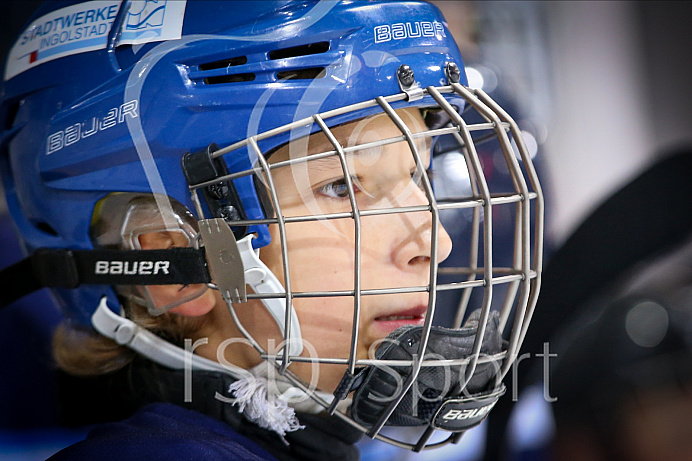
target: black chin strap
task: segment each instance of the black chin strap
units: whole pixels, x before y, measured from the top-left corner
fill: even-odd
[[[32,255],[0,271],[0,308],[44,287],[76,288],[81,285],[155,285],[211,283],[211,281],[204,248],[173,248],[164,250],[111,250],[107,249],[89,250],[39,249]]]

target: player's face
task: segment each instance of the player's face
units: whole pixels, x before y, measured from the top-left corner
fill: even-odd
[[[347,163],[361,217],[360,244],[360,281],[362,290],[423,287],[429,284],[432,224],[430,210],[367,216],[367,211],[386,208],[427,207],[428,203],[412,152],[405,141],[347,153]],[[351,292],[354,288],[357,232],[341,163],[337,155],[274,168],[272,174],[282,213],[286,217],[342,214],[347,217],[287,223],[285,228],[291,287],[293,293],[336,291]],[[294,301],[304,340],[315,348],[320,357],[348,358],[354,319],[354,296],[345,295],[334,297],[296,297]],[[367,358],[369,348],[399,326],[422,324],[428,303],[428,292],[422,291],[400,294],[362,295],[357,348],[358,358]],[[334,128],[333,133],[345,148],[383,139],[401,137],[401,132],[387,116],[383,114]],[[270,157],[272,164],[334,150],[324,133],[319,133],[280,149]],[[272,225],[272,242],[259,255],[280,280],[284,280],[280,233],[278,225]],[[324,366],[320,368],[320,388],[331,391],[344,373],[344,366]],[[427,130],[418,109],[405,109],[397,112],[413,133]],[[438,233],[437,257],[442,262],[451,252],[451,239],[441,226]],[[258,338],[281,338],[274,323],[268,320],[257,330],[256,318],[252,333]],[[416,140],[424,170],[430,163],[429,141]],[[299,374],[309,374],[306,364],[294,363],[291,368]]]

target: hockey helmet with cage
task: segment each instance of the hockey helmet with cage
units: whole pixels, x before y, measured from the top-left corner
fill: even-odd
[[[467,89],[463,61],[442,16],[434,6],[423,2],[309,2],[115,1],[48,3],[36,13],[7,56],[2,94],[0,160],[8,206],[25,245],[38,284],[52,287],[67,319],[91,326],[100,318],[120,317],[120,302],[113,285],[208,284],[222,292],[230,308],[247,299],[246,283],[272,313],[289,346],[274,356],[263,351],[283,371],[301,353],[300,326],[291,303],[291,286],[265,270],[255,253],[271,241],[268,225],[287,226],[271,183],[271,168],[266,160],[277,148],[320,131],[329,138],[331,128],[384,112],[401,131],[401,137],[380,142],[407,141],[429,203],[426,209],[438,223],[441,209],[474,209],[474,231],[467,237],[473,256],[455,268],[444,269],[458,279],[448,284],[437,284],[436,235],[432,236],[430,283],[420,290],[429,292],[428,317],[421,330],[400,332],[371,361],[348,357],[322,357],[326,364],[338,359],[349,366],[334,402],[362,383],[385,393],[388,375],[403,378],[403,385],[386,405],[355,404],[353,415],[339,414],[373,436],[417,450],[425,446],[429,433],[413,444],[393,441],[379,432],[391,416],[394,422],[420,372],[451,363],[465,369],[455,386],[441,385],[433,372],[426,389],[446,388],[424,416],[408,424],[420,424],[457,433],[481,421],[500,393],[497,385],[518,352],[538,291],[541,265],[542,195],[516,124],[482,92]],[[188,252],[166,253],[169,271],[126,273],[146,257],[135,247],[105,248],[95,239],[92,222],[102,200],[122,193],[154,197],[163,229],[191,229]],[[471,194],[437,203],[415,140],[442,135],[454,136],[464,157]],[[463,310],[472,289],[484,291],[479,314],[463,332],[452,334],[432,326],[437,290],[459,290]],[[474,148],[473,133],[497,137],[513,179],[514,191],[490,192]],[[515,259],[510,268],[492,266],[492,207],[515,207]],[[397,112],[406,107],[420,108],[430,130],[412,134]],[[460,397],[485,362],[499,368],[468,397]],[[467,107],[479,113],[486,122],[468,127],[459,114]],[[493,309],[493,285],[509,286],[501,308]],[[332,150],[323,154],[345,158],[344,148],[335,138]],[[352,293],[356,322],[361,291],[356,280]],[[178,203],[195,215],[200,228],[188,223]],[[498,336],[509,325],[508,347],[499,348]],[[376,366],[400,361],[394,374]],[[350,217],[357,224],[360,216],[355,200]],[[442,356],[441,362],[426,358],[426,351]],[[253,284],[251,269],[265,272]],[[172,307],[153,304],[153,314]],[[345,293],[312,293],[316,296],[341,296]],[[310,219],[330,220],[316,211]]]

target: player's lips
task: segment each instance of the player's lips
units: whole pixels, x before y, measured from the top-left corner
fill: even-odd
[[[425,320],[425,316],[427,309],[427,305],[420,305],[412,307],[388,312],[375,318],[374,323],[377,327],[384,330],[388,333],[402,326],[413,325],[422,325]]]

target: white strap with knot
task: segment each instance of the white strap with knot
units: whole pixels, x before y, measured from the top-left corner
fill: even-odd
[[[287,379],[277,374],[278,379],[272,379],[272,386],[268,385],[268,363],[264,362],[249,372],[229,363],[223,364],[207,359],[169,343],[127,318],[112,311],[107,304],[107,299],[104,295],[91,318],[93,327],[101,334],[161,365],[177,370],[184,369],[211,371],[225,373],[237,379],[228,390],[235,398],[228,398],[217,394],[214,398],[238,406],[238,410],[247,418],[262,427],[273,431],[283,437],[286,432],[302,429],[295,415],[295,410],[290,405],[294,400],[302,403],[301,409],[306,410],[306,402],[313,412],[321,409],[300,389],[291,385]],[[330,398],[330,395],[323,395],[322,398]]]

